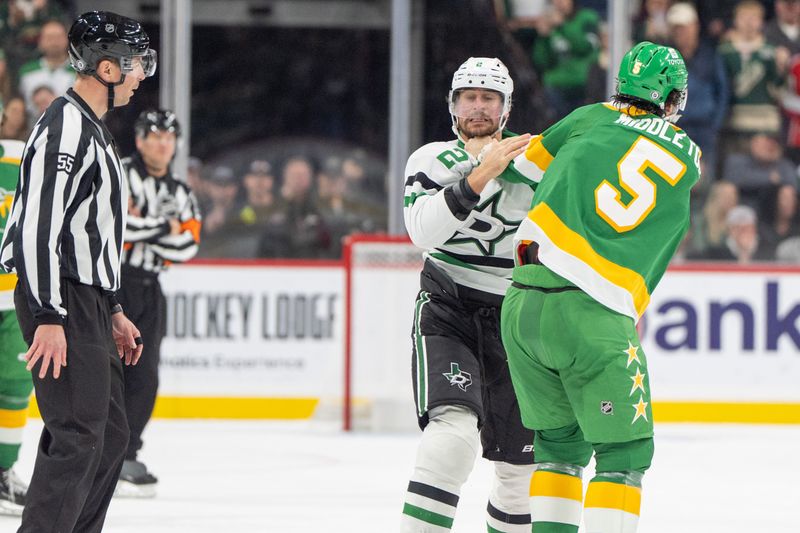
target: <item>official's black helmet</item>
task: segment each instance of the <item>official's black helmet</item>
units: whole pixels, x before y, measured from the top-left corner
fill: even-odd
[[[174,133],[177,139],[181,137],[181,129],[175,113],[169,110],[159,109],[150,109],[142,112],[136,120],[134,125],[136,136],[142,138],[146,137],[149,132],[165,131]]]
[[[80,74],[95,75],[98,64],[104,59],[113,59],[117,61],[124,74],[133,71],[133,60],[137,57],[141,59],[143,69],[146,77],[152,76],[155,72],[157,63],[156,52],[149,48],[150,40],[140,23],[134,20],[111,12],[94,11],[81,14],[69,30],[69,55],[72,66]]]

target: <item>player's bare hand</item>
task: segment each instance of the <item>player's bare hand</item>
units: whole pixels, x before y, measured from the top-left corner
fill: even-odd
[[[514,158],[523,153],[527,147],[531,137],[530,133],[518,136],[506,138],[500,141],[494,139],[483,147],[480,156],[481,164],[473,170],[467,179],[471,189],[478,194],[482,192],[488,182],[500,175]]]
[[[530,133],[529,134],[506,138],[500,141],[494,141],[486,145],[482,150],[481,165],[487,176],[495,177],[499,176],[513,159],[524,152],[528,145],[531,137]]]
[[[465,145],[465,150],[476,159],[481,152],[483,148],[494,140],[492,136],[484,136],[482,137],[475,137],[468,139]]]
[[[112,314],[112,330],[113,336],[120,358],[124,360],[125,365],[136,365],[142,353],[143,346],[140,332],[132,322],[121,312]]]
[[[62,365],[65,368],[67,364],[67,344],[63,326],[55,324],[42,324],[36,328],[33,341],[29,349],[26,353],[24,357],[27,362],[26,369],[30,371],[37,363],[40,359],[42,361],[38,376],[40,379],[44,379],[51,364],[53,368],[52,374],[54,379],[59,379]]]

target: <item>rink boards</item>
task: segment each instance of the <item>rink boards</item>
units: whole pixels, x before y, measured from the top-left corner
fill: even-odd
[[[245,263],[178,265],[162,277],[168,304],[167,336],[162,347],[160,398],[155,415],[165,417],[254,418],[308,418],[319,408],[341,405],[343,382],[345,274],[340,263],[286,262]],[[800,423],[800,270],[788,268],[731,270],[696,266],[671,268],[656,291],[641,326],[642,342],[649,363],[656,421],[683,421]],[[409,336],[418,276],[415,270],[375,269],[358,274],[352,311],[354,348],[353,386],[356,402],[378,397],[410,399]]]

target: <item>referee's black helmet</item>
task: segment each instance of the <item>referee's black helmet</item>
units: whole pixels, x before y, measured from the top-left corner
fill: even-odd
[[[93,11],[81,14],[69,30],[69,55],[72,66],[78,73],[96,76],[96,70],[102,59],[112,59],[117,61],[123,73],[127,74],[133,70],[134,58],[140,58],[145,76],[149,77],[155,73],[157,61],[156,52],[149,48],[150,40],[140,23],[132,19],[108,11]]]
[[[161,109],[150,109],[142,112],[136,120],[134,125],[136,136],[141,138],[145,138],[149,132],[164,131],[174,133],[177,139],[181,137],[181,129],[175,113],[169,110]]]

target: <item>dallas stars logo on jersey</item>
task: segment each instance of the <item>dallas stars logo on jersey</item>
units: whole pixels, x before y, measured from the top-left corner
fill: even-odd
[[[467,387],[472,384],[471,374],[467,372],[462,371],[459,364],[455,362],[451,362],[451,369],[449,373],[443,373],[443,376],[448,379],[451,386],[456,385],[463,391],[466,392]]]
[[[478,163],[464,149],[458,141],[428,143],[413,153],[407,164],[404,201],[406,226],[413,241],[426,250],[425,259],[431,261],[457,283],[499,295],[504,294],[509,282],[513,265],[513,235],[530,208],[535,186],[516,171],[513,165],[509,165],[502,174],[488,183],[481,193],[477,204],[463,219],[463,212],[457,215],[443,200],[446,188],[455,186],[472,172]],[[514,135],[504,131],[504,136]]]
[[[507,236],[513,234],[522,220],[508,220],[500,214],[499,204],[503,191],[498,191],[487,200],[481,203],[472,211],[467,219],[468,226],[458,231],[456,235],[446,242],[450,244],[473,243],[483,255],[490,256],[495,255],[496,246]]]

